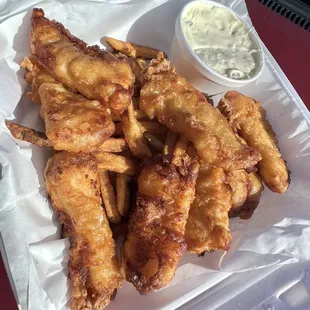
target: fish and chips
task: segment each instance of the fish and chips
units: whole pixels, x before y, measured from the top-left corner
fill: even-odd
[[[209,97],[193,87],[183,77],[179,76],[162,51],[105,36],[106,43],[113,49],[111,53],[96,46],[90,46],[74,36],[61,24],[46,18],[42,9],[33,9],[30,42],[31,53],[20,65],[26,69],[25,79],[32,86],[28,97],[40,107],[40,114],[45,124],[45,133],[6,120],[6,125],[14,138],[56,151],[48,161],[44,173],[48,194],[63,226],[63,235],[69,238],[71,245],[69,255],[69,272],[72,288],[71,309],[103,309],[109,304],[124,280],[131,282],[142,295],[160,289],[169,284],[185,251],[200,255],[217,250],[228,251],[232,241],[229,223],[231,217],[250,218],[257,207],[264,189],[262,181],[274,192],[285,193],[289,184],[288,170],[277,145],[277,140],[266,118],[266,113],[257,101],[234,91],[229,91],[215,108]],[[115,244],[118,238],[124,238],[118,258]]]

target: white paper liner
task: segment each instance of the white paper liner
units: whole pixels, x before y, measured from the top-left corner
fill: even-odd
[[[18,67],[24,57],[29,55],[29,41],[31,5],[44,8],[48,18],[54,18],[61,22],[74,34],[90,44],[103,44],[103,36],[107,35],[155,47],[168,52],[174,33],[174,24],[179,11],[188,0],[162,0],[142,1],[108,1],[120,4],[80,1],[34,1],[10,2],[0,13],[0,95],[0,156],[1,168],[0,205],[0,227],[4,248],[20,305],[22,309],[66,309],[70,294],[67,270],[68,240],[60,240],[59,223],[48,202],[43,176],[44,165],[52,152],[12,138],[4,123],[5,118],[15,119],[19,123],[42,131],[43,123],[39,116],[39,107],[29,101],[24,93],[27,86],[23,78],[24,71]],[[187,253],[182,259],[176,275],[168,287],[147,296],[139,296],[131,284],[125,283],[107,309],[171,309],[181,305],[203,291],[226,278],[233,272],[238,272],[310,259],[310,249],[308,241],[310,237],[310,191],[310,146],[309,113],[296,93],[270,54],[266,49],[266,67],[262,75],[256,83],[240,90],[260,101],[267,112],[267,116],[277,135],[282,154],[288,163],[292,179],[290,189],[282,196],[265,189],[258,209],[250,220],[232,219],[233,245],[227,253],[219,251],[199,258]],[[219,2],[231,7],[251,25],[244,0],[226,1]],[[229,89],[224,87],[198,80],[196,87],[210,94]]]

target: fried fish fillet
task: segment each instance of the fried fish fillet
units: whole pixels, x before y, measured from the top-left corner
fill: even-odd
[[[219,103],[219,108],[221,111],[227,118],[233,129],[246,141],[248,145],[258,150],[262,156],[262,160],[257,164],[259,173],[270,190],[280,193],[284,193],[288,187],[289,183],[289,177],[288,170],[277,145],[276,136],[266,118],[266,113],[259,103],[253,99],[245,96],[235,91],[229,91]]]
[[[264,189],[261,178],[260,177],[256,172],[251,172],[248,176],[248,196],[246,202],[243,204],[238,213],[238,215],[240,218],[245,220],[251,218],[251,217],[258,206],[258,205],[260,201],[261,195]]]
[[[46,134],[56,150],[64,150],[74,152],[94,152],[114,133],[115,127],[110,116],[107,111],[98,101],[86,99],[84,96],[74,93],[65,88],[60,83],[43,83],[40,87],[38,92],[40,97],[41,105],[40,113],[45,122]]]
[[[229,184],[232,189],[232,204],[231,208],[229,212],[229,217],[239,217],[242,219],[249,219],[253,214],[258,205],[260,200],[261,194],[264,188],[260,176],[255,172],[248,173],[243,170],[238,170],[231,173],[227,174],[227,180]]]
[[[196,161],[193,161],[188,157],[183,156],[183,166],[179,168],[166,160],[148,165],[143,169],[138,179],[138,191],[136,203],[136,207],[130,218],[128,234],[123,246],[123,260],[125,267],[127,281],[131,282],[141,294],[148,293],[161,288],[168,284],[174,275],[179,261],[186,249],[186,245],[184,237],[184,232],[190,206],[194,198],[195,190],[195,183],[198,171],[198,165]]]
[[[235,136],[227,121],[219,111],[210,104],[208,102],[204,95],[194,88],[182,77],[176,74],[174,68],[170,65],[169,61],[159,54],[156,60],[152,60],[151,64],[147,67],[143,75],[143,86],[141,90],[141,94],[139,106],[152,120],[155,116],[160,123],[164,124],[171,130],[182,134],[194,144],[198,154],[207,164],[227,170],[233,170],[251,167],[255,165],[261,158],[259,153],[254,149],[246,145],[242,145]]]
[[[225,171],[221,168],[214,168],[202,165],[196,182],[196,190],[194,202],[191,206],[186,226],[185,235],[187,246],[187,250],[196,254],[200,254],[206,251],[211,252],[215,250],[228,250],[231,244],[232,238],[229,227],[229,220],[228,213],[231,207],[231,191],[229,186],[226,181]]]
[[[231,188],[231,192],[232,200],[231,210],[235,210],[240,209],[240,208],[245,202],[248,196],[248,174],[245,170],[241,169],[242,170],[237,170],[231,171],[226,174],[227,182]]]
[[[31,53],[42,66],[56,79],[72,90],[79,92],[88,98],[92,99],[96,99],[109,108],[117,114],[121,114],[127,107],[130,103],[133,90],[134,77],[130,65],[126,62],[119,60],[111,54],[101,50],[95,46],[89,47],[81,40],[75,37],[59,23],[55,21],[51,21],[45,18],[43,10],[35,8],[32,13],[32,29],[30,39],[30,43]]]
[[[45,175],[47,190],[51,198],[52,204],[54,208],[58,213],[63,224],[70,237],[71,246],[69,260],[69,273],[72,283],[72,297],[71,310],[92,309],[91,305],[96,309],[102,309],[108,304],[115,290],[121,285],[123,278],[115,251],[115,245],[105,212],[101,206],[100,191],[100,187],[98,177],[96,159],[91,155],[81,153],[77,154],[65,152],[60,152],[49,159],[45,171]]]
[[[41,104],[41,100],[38,92],[39,88],[42,84],[47,82],[52,83],[56,82],[56,80],[38,63],[35,59],[26,57],[21,64],[21,67],[23,67],[27,69],[27,71],[25,75],[25,80],[30,84],[31,84],[32,91],[27,93],[28,97],[34,102],[38,104]]]

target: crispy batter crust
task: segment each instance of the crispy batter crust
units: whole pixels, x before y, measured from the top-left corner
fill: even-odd
[[[122,276],[116,254],[115,249],[115,245],[105,212],[101,207],[101,203],[96,159],[92,155],[82,154],[75,154],[64,152],[59,152],[48,161],[45,171],[46,184],[54,209],[58,211],[60,217],[60,221],[65,225],[65,230],[69,233],[71,244],[69,263],[69,273],[72,283],[72,298],[71,310],[92,309],[92,304],[95,309],[103,309],[109,302],[116,288],[120,287],[122,280]]]
[[[130,103],[133,90],[134,77],[130,66],[128,63],[119,60],[109,53],[101,50],[98,46],[88,47],[86,43],[74,36],[58,22],[49,20],[44,17],[44,13],[42,9],[34,9],[32,15],[32,30],[30,38],[30,45],[32,54],[49,73],[56,79],[74,91],[78,91],[90,99],[96,99],[113,110],[117,114],[122,113]]]
[[[139,189],[136,202],[136,207],[130,219],[128,235],[123,247],[123,255],[126,272],[126,279],[131,282],[141,294],[147,293],[161,288],[168,284],[174,275],[179,261],[186,249],[186,245],[184,237],[184,231],[190,205],[194,199],[195,185],[198,169],[198,164],[188,158],[184,158],[184,163],[180,169],[166,160],[165,160],[148,165],[143,169],[138,179]]]
[[[39,89],[39,94],[41,102],[41,108],[40,113],[45,122],[46,130],[46,134],[56,150],[64,150],[74,152],[93,152],[99,149],[103,142],[109,138],[114,132],[115,127],[113,122],[105,107],[95,100],[88,100],[83,96],[69,91],[60,84],[56,83],[43,83]]]
[[[267,186],[274,192],[284,193],[288,187],[289,183],[289,179],[288,170],[279,150],[275,134],[272,129],[266,118],[266,112],[260,105],[260,103],[235,91],[229,91],[219,103],[219,108],[228,120],[233,129],[245,140],[248,145],[258,150],[262,156],[262,160],[257,164],[259,172]]]
[[[226,181],[225,172],[220,168],[212,168],[205,166],[200,169],[196,184],[196,190],[195,199],[190,208],[189,216],[187,222],[185,236],[189,252],[200,254],[206,251],[211,252],[218,249],[224,250],[228,250],[231,244],[232,238],[229,228],[229,220],[228,215],[231,205],[231,190]]]
[[[242,145],[235,136],[227,121],[216,108],[209,104],[204,95],[194,88],[182,77],[176,74],[169,61],[159,54],[158,58],[152,61],[150,65],[145,69],[143,76],[144,85],[141,90],[140,107],[151,119],[156,117],[160,123],[164,124],[171,130],[182,134],[192,142],[197,150],[198,155],[208,164],[216,167],[220,167],[226,170],[233,170],[252,167],[261,159],[260,154],[254,149],[246,145]]]
[[[21,68],[22,67],[26,68],[27,71],[25,75],[25,79],[30,85],[31,83],[32,91],[27,93],[28,97],[34,102],[38,104],[41,104],[41,100],[38,92],[39,88],[43,83],[47,82],[51,83],[56,82],[54,78],[38,63],[35,59],[26,57],[21,64]]]
[[[264,189],[261,178],[259,176],[256,172],[252,172],[248,174],[247,175],[247,198],[245,202],[241,206],[233,208],[229,211],[229,217],[237,217],[239,216],[240,218],[245,220],[251,218],[251,217],[258,206],[259,204],[262,192]]]

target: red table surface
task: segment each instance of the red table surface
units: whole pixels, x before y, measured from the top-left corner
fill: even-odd
[[[261,38],[293,85],[309,109],[310,107],[310,90],[308,91],[309,84],[310,62],[310,33],[306,31],[265,7],[256,0],[246,0],[247,6],[254,25]],[[17,308],[15,300],[7,277],[1,257],[0,258],[0,292],[1,308],[8,310],[16,310]]]

